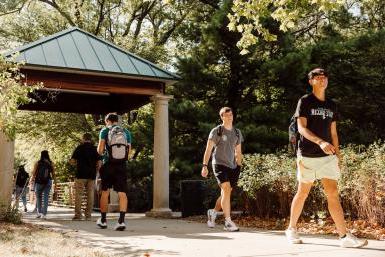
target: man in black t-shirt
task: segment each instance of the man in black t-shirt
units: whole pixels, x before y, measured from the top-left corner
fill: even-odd
[[[77,168],[75,178],[75,214],[72,220],[81,220],[81,209],[83,193],[85,188],[87,192],[87,202],[85,212],[85,220],[91,220],[91,216],[93,204],[94,192],[94,182],[95,180],[97,167],[100,167],[101,161],[98,153],[96,148],[91,141],[92,137],[88,132],[83,135],[83,140],[82,144],[77,147],[73,153],[70,162],[72,164],[76,164]]]
[[[318,68],[311,71],[308,75],[309,79],[309,83],[312,87],[312,93],[301,97],[298,103],[295,115],[297,122],[300,138],[297,159],[297,178],[299,183],[297,192],[292,202],[289,227],[285,232],[289,242],[295,244],[303,243],[296,230],[296,225],[301,213],[306,199],[315,180],[320,179],[327,197],[329,211],[336,225],[340,238],[340,243],[341,247],[362,247],[367,245],[367,240],[360,240],[347,231],[342,207],[340,203],[337,186],[337,181],[340,174],[340,158],[339,143],[336,124],[338,119],[338,114],[336,104],[330,99],[326,98],[325,93],[328,83],[328,75],[323,69]]]

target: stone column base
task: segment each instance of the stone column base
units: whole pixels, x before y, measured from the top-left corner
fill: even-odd
[[[165,208],[161,208],[163,209],[153,209],[150,211],[146,212],[146,217],[161,218],[172,218],[172,213],[171,209]]]
[[[112,190],[110,190],[110,202],[108,206],[108,212],[119,212],[120,209],[119,204],[119,198],[118,193]]]
[[[108,207],[108,212],[110,213],[119,212],[120,209],[119,204],[109,204]]]

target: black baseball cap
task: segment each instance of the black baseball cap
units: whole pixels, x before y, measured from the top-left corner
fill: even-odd
[[[323,75],[326,77],[328,77],[328,75],[326,71],[324,69],[320,68],[316,68],[312,70],[308,73],[308,78],[311,79],[312,79],[316,76]]]

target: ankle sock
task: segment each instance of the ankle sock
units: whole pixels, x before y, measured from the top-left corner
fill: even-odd
[[[106,214],[107,213],[103,212],[101,214],[101,222],[104,223],[106,222]]]
[[[124,221],[125,216],[125,212],[120,212],[119,220],[118,221],[119,223],[123,223]]]

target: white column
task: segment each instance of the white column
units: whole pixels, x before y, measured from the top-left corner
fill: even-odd
[[[110,190],[110,203],[108,205],[108,212],[119,212],[120,209],[119,204],[119,198],[118,193],[113,190]]]
[[[0,206],[10,207],[11,202],[11,198],[13,186],[14,158],[14,141],[9,140],[5,134],[0,130]]]
[[[154,101],[155,107],[154,136],[154,153],[153,176],[153,209],[145,214],[148,216],[155,217],[171,217],[171,210],[169,207],[169,132],[168,109],[168,103],[172,96],[160,94],[153,96],[151,100]]]

